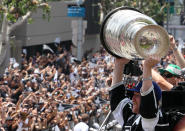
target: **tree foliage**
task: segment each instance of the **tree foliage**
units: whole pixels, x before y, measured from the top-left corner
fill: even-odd
[[[165,10],[164,12],[164,8],[168,5],[162,0],[101,0],[101,4],[103,8],[104,13],[106,14],[111,10],[117,7],[126,6],[131,7],[137,9],[143,13],[149,16],[154,19],[157,23],[161,23],[166,15]]]
[[[0,24],[1,22],[0,29],[0,63],[1,69],[0,67],[0,73],[2,73],[1,71],[3,71],[5,67],[9,64],[10,50],[10,38],[11,32],[19,26],[26,21],[31,22],[31,14],[39,8],[41,8],[43,12],[43,18],[49,17],[50,15],[50,7],[48,3],[50,1],[61,1],[59,0],[0,0]]]
[[[50,9],[50,5],[49,7],[48,2],[52,0],[2,0],[0,4],[0,10],[1,18],[5,17],[4,16],[4,13],[7,13],[7,18],[8,22],[15,23],[16,23],[18,19],[19,19],[25,15],[29,12],[37,11],[35,10],[39,7],[41,7],[43,11],[43,17],[47,16],[45,15],[49,16]]]

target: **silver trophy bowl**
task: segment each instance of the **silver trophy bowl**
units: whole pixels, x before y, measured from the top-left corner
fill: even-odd
[[[108,14],[104,20],[101,27],[100,37],[101,43],[103,46],[107,51],[107,52],[116,57],[120,58],[124,57],[131,60],[135,60],[144,59],[152,55],[156,55],[161,57],[165,56],[169,48],[169,38],[168,34],[165,29],[158,25],[157,24],[153,19],[143,14],[139,11],[135,9],[127,7],[121,7],[115,9]]]

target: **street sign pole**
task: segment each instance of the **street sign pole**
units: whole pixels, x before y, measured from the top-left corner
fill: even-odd
[[[85,8],[82,6],[81,6],[84,2],[84,0],[73,0],[73,1],[75,5],[68,6],[68,17],[71,17],[76,18],[77,24],[76,29],[73,28],[73,30],[78,30],[76,32],[78,33],[73,35],[77,35],[72,37],[77,38],[76,44],[77,46],[77,59],[80,61],[82,61],[82,56],[83,52],[82,48],[84,35],[83,33],[85,25],[84,27],[83,23],[84,25],[83,18],[84,16],[85,18]],[[75,21],[74,23],[76,23]],[[72,27],[74,27],[73,25]]]
[[[83,42],[82,44],[83,34],[83,21],[82,17],[79,17],[78,20],[78,31],[77,44],[77,59],[80,61],[82,61],[82,46]]]

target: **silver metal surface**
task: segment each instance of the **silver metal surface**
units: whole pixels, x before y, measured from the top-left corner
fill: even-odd
[[[166,53],[168,51],[169,45],[169,40],[168,33],[161,27],[151,18],[135,10],[129,9],[122,9],[124,10],[119,10],[112,13],[104,23],[102,31],[102,37],[104,45],[108,51],[108,52],[112,54],[120,57],[124,57],[130,59],[139,59],[146,58],[151,55],[157,55],[163,57]]]

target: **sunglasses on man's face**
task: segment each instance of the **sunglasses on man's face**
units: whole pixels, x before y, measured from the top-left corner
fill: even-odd
[[[161,76],[163,76],[167,78],[171,78],[176,76],[174,75],[169,73],[165,73]]]

